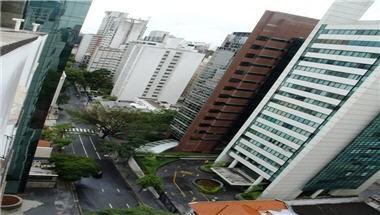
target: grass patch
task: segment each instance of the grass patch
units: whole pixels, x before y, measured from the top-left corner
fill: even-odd
[[[150,174],[155,175],[157,170],[162,166],[163,166],[178,159],[178,158],[171,157],[167,157],[155,155],[144,155],[140,154],[136,156],[135,155],[135,159],[138,163],[144,172],[146,174]]]
[[[212,173],[214,172],[210,169],[215,166],[212,164],[214,163],[206,163],[208,164],[201,165],[199,168],[200,170],[208,173]]]
[[[257,185],[257,186],[252,187],[250,191],[242,193],[235,195],[235,198],[239,200],[256,200],[261,194],[264,189],[263,188],[261,185]]]

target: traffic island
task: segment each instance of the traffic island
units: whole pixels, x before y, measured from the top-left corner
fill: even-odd
[[[214,179],[194,179],[192,183],[197,187],[199,191],[208,194],[213,194],[218,192],[222,189],[223,185],[223,183],[218,180]]]

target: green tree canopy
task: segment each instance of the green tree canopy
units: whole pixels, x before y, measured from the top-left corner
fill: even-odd
[[[107,209],[96,212],[90,212],[85,215],[174,215],[173,213],[165,212],[160,210],[154,209],[148,207],[142,206],[140,206],[136,208],[120,209]]]
[[[42,131],[41,138],[52,142],[52,144],[56,145],[60,148],[69,144],[72,142],[72,137],[68,132],[69,128],[73,128],[72,127],[71,123],[63,123],[65,124],[60,124],[53,126],[45,126],[43,130]]]
[[[100,166],[94,160],[89,158],[71,155],[60,153],[56,153],[51,156],[50,161],[54,163],[55,167],[54,169],[62,180],[67,181],[75,181],[79,180],[83,177],[88,177],[97,173],[101,170]]]
[[[159,192],[163,191],[162,190],[162,182],[161,178],[155,175],[149,174],[150,175],[145,175],[145,176],[138,179],[138,184],[143,188],[153,187],[154,188]]]
[[[102,92],[102,94],[109,95],[111,92],[113,87],[112,76],[111,72],[109,70],[105,69],[100,69],[90,72],[88,72],[84,73],[84,77],[87,85],[88,86],[93,90],[98,90]]]
[[[111,108],[107,109],[100,105],[95,105],[83,111],[68,111],[72,116],[76,120],[99,126],[102,133],[102,139],[109,135],[114,136],[123,134],[126,135],[128,140],[134,140],[134,142],[143,142],[142,138],[145,140],[153,141],[162,138],[166,133],[169,127],[169,125],[174,116],[175,112],[170,110],[165,110],[153,112],[145,112],[131,108]]]

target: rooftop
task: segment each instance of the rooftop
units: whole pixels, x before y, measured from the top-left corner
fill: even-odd
[[[163,152],[173,148],[177,146],[178,145],[178,141],[173,139],[165,139],[167,140],[162,140],[148,143],[136,149],[136,151],[141,152],[151,152],[149,153],[159,154]]]
[[[239,169],[237,168],[216,167],[214,167],[210,169],[214,172],[224,180],[231,185],[236,186],[251,186],[254,181],[255,180],[249,177],[249,176]]]
[[[283,215],[294,215],[288,208],[284,202],[277,200],[263,200],[259,201],[255,200],[249,201],[228,201],[206,202],[193,202],[188,205],[193,209],[193,210],[196,215],[270,215],[274,214]]]
[[[0,44],[0,56],[1,56],[17,48],[33,41],[37,39],[39,35],[43,35],[43,34],[36,32],[20,30],[21,31],[16,31],[12,29],[6,28],[0,28],[0,39],[1,37]]]
[[[51,147],[50,143],[48,142],[50,141],[44,140],[39,140],[38,143],[38,145],[36,146],[41,147]]]

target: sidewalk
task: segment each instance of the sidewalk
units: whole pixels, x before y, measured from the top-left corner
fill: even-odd
[[[140,189],[142,188],[137,184],[137,180],[138,178],[128,166],[128,165],[123,166],[125,165],[118,164],[114,162],[115,165],[118,170],[126,182],[129,186],[134,192],[138,200],[148,206],[157,209],[163,210],[167,210],[165,206],[162,204],[160,200],[153,196],[153,194],[147,190],[145,191]]]
[[[56,188],[29,188],[22,194],[18,195],[23,198],[23,204],[21,208],[11,211],[1,211],[0,214],[9,215],[46,215],[50,214],[69,215],[76,215],[81,214],[75,206],[75,201],[72,194],[70,190],[70,185],[66,184],[59,181]]]

